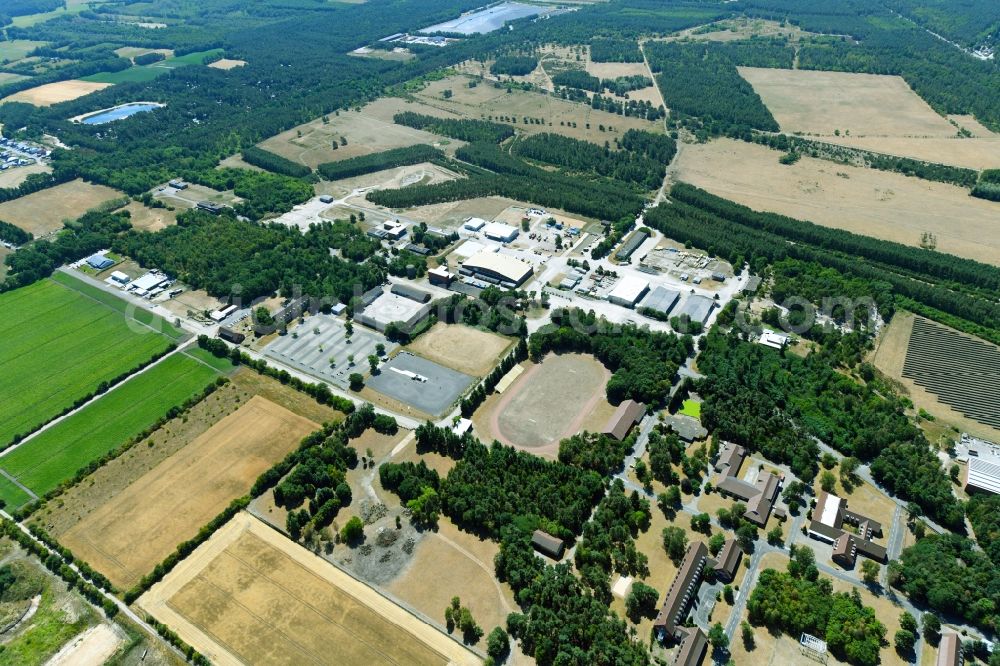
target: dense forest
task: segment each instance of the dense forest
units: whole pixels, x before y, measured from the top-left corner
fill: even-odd
[[[243,160],[250,164],[275,173],[297,178],[303,178],[308,176],[313,172],[308,167],[271,152],[255,146],[251,146],[243,149],[242,154]]]
[[[592,62],[643,62],[642,54],[635,39],[600,38],[596,38],[590,41],[590,54]]]
[[[514,136],[514,129],[509,125],[488,121],[476,120],[443,118],[411,112],[402,112],[394,115],[393,119],[395,123],[468,142],[484,142],[499,143]]]
[[[10,223],[4,221],[0,221],[0,241],[5,241],[15,246],[22,245],[34,239],[34,235]]]
[[[276,173],[252,171],[245,169],[224,168],[201,171],[182,172],[186,180],[221,191],[230,190],[244,201],[233,206],[238,214],[257,220],[269,215],[279,215],[306,201],[313,196],[313,188],[308,182]]]
[[[528,55],[502,55],[497,57],[490,67],[490,72],[495,75],[501,75],[522,76],[527,75],[534,71],[538,64],[538,58]]]
[[[598,92],[602,89],[601,80],[597,77],[590,74],[583,70],[571,69],[558,72],[550,78],[555,86],[561,86],[581,89],[593,92]]]
[[[116,239],[112,245],[115,250],[133,258],[142,265],[161,269],[195,288],[205,289],[213,295],[228,299],[236,286],[245,302],[277,292],[289,297],[298,290],[307,295],[350,303],[352,298],[383,282],[387,272],[384,262],[372,256],[379,247],[358,228],[346,222],[327,222],[311,228],[304,234],[297,228],[240,221],[226,214],[216,215],[192,211],[178,216],[178,224],[156,233],[132,231]],[[330,248],[340,249],[345,257],[354,257],[348,261],[331,256]],[[370,256],[369,262],[357,263]]]
[[[426,144],[418,144],[411,146],[403,147],[351,158],[339,161],[319,164],[317,170],[324,179],[331,180],[338,180],[397,167],[442,159],[444,155],[440,150]]]
[[[570,171],[585,174],[592,174],[612,178],[650,190],[658,188],[662,182],[665,170],[665,163],[655,161],[638,151],[622,150],[617,151],[588,142],[549,133],[540,133],[522,139],[514,145],[513,151],[522,157],[563,167]]]
[[[645,47],[650,66],[655,75],[665,103],[670,108],[673,120],[688,116],[700,119],[698,124],[686,123],[693,129],[703,129],[712,135],[748,136],[754,130],[778,131],[778,125],[750,84],[738,74],[734,61],[723,52],[709,45],[668,42],[648,42]]]

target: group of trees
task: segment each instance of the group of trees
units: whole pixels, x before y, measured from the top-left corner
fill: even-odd
[[[627,453],[633,448],[637,434],[633,432],[624,440],[618,440],[602,433],[593,433],[584,431],[562,440],[559,445],[558,459],[564,463],[595,471],[604,476],[608,476],[615,472],[620,471]]]
[[[357,263],[370,256],[377,246],[355,226],[345,222],[316,224],[305,233],[294,227],[240,221],[226,214],[214,215],[190,210],[178,216],[178,224],[155,234],[132,231],[118,238],[112,244],[115,250],[133,258],[142,265],[160,268],[195,288],[205,289],[214,296],[229,297],[237,284],[245,301],[279,292],[288,296],[299,290],[305,295],[335,299],[345,303],[384,281],[387,273],[384,262],[372,261]],[[331,256],[330,248],[341,249],[348,261]]]
[[[596,94],[591,97],[590,104],[591,108],[628,117],[635,117],[654,122],[666,117],[666,110],[662,105],[654,106],[649,100],[621,99]],[[598,130],[603,131],[603,125],[599,125]]]
[[[402,166],[428,162],[444,158],[443,152],[427,144],[416,144],[416,145],[392,149],[385,151],[355,157],[339,161],[322,163],[316,167],[321,176],[328,180],[337,180]]]
[[[997,202],[1000,202],[1000,169],[988,169],[982,171],[978,180],[972,190],[972,196]]]
[[[532,73],[538,65],[538,60],[535,56],[529,55],[499,55],[490,67],[490,72],[495,75],[500,75],[523,76]]]
[[[859,666],[874,666],[879,663],[879,653],[886,634],[886,627],[880,622],[872,608],[864,606],[857,591],[834,593],[830,579],[819,578],[812,551],[806,547],[793,548],[793,557],[785,573],[770,568],[762,571],[747,603],[750,622],[796,636],[806,633],[823,638],[834,656]]]
[[[525,338],[520,338],[514,350],[501,361],[468,395],[461,400],[460,407],[462,416],[470,417],[485,400],[488,395],[492,393],[497,384],[514,366],[527,358],[528,350]]]
[[[526,158],[560,166],[572,172],[611,178],[649,190],[659,187],[664,177],[665,164],[645,156],[642,152],[627,150],[612,150],[607,144],[601,147],[593,143],[550,133],[539,133],[520,140],[512,146],[515,153]],[[629,145],[635,144],[634,139]]]
[[[514,136],[514,129],[509,125],[479,120],[443,118],[411,112],[402,112],[394,115],[393,119],[395,123],[417,129],[424,130],[456,139],[469,142],[484,142],[498,144]]]
[[[615,325],[597,317],[592,311],[588,313],[578,309],[557,309],[552,312],[552,323],[533,334],[529,340],[529,356],[537,363],[549,352],[572,352],[593,354],[613,373],[606,386],[607,399],[615,405],[626,399],[633,399],[648,405],[661,405],[665,401],[679,367],[693,350],[693,341],[689,336],[679,337],[669,333],[651,331],[633,324]]]
[[[34,235],[10,223],[0,220],[0,240],[5,241],[13,245],[17,246],[25,244],[34,239]]]
[[[251,146],[243,149],[242,158],[245,162],[263,169],[294,178],[306,178],[313,172],[309,167],[256,146]]]
[[[236,196],[242,198],[243,202],[233,205],[236,212],[253,220],[258,220],[270,214],[279,215],[308,200],[314,193],[312,186],[303,180],[276,173],[252,171],[244,169],[225,168],[200,171],[185,172],[183,177],[189,181],[219,190],[233,190]],[[284,159],[275,154],[275,158]]]
[[[643,56],[635,39],[604,38],[595,38],[590,41],[590,57],[593,62],[643,62]]]
[[[751,85],[740,76],[732,59],[723,52],[707,44],[690,44],[650,41],[646,45],[650,66],[657,77],[665,103],[671,110],[672,116],[679,118],[686,116],[695,117],[709,134],[725,134],[733,136],[745,136],[756,130],[777,131],[779,126]]]
[[[613,79],[606,79],[602,80],[602,88],[617,96],[624,96],[629,92],[652,86],[654,81],[643,75],[630,75],[628,76],[620,76]]]
[[[575,88],[599,93],[602,89],[602,83],[600,78],[590,74],[582,69],[569,69],[558,72],[551,77],[554,86]]]

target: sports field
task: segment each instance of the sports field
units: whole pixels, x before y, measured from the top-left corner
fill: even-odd
[[[490,372],[500,357],[510,344],[509,340],[499,335],[459,324],[451,325],[440,322],[407,346],[407,350],[459,372],[480,377]]]
[[[0,468],[38,495],[42,495],[72,477],[87,464],[120,446],[167,413],[170,408],[180,404],[202,389],[219,374],[213,369],[181,352],[172,355],[113,389],[92,403],[0,457]]]
[[[102,292],[108,301],[100,302],[52,279],[0,295],[0,308],[6,315],[0,323],[0,368],[0,446],[7,445],[16,434],[24,434],[72,405],[77,399],[94,391],[102,381],[108,381],[130,370],[166,348],[170,340],[123,315],[124,302]]]
[[[220,666],[253,663],[298,665],[308,663],[441,665],[448,664],[477,664],[481,661],[457,642],[413,616],[381,595],[243,512],[216,533],[138,601],[140,607],[178,633],[189,644]]]
[[[779,213],[825,226],[915,246],[919,245],[923,232],[936,234],[938,251],[1000,266],[1000,234],[996,234],[998,214],[997,204],[972,197],[963,188],[887,172],[838,164],[805,156],[793,165],[779,164],[781,153],[762,146],[729,139],[718,139],[705,144],[686,145],[679,155],[672,170],[675,178],[755,209]]]
[[[74,220],[101,203],[123,196],[121,192],[102,185],[94,185],[78,179],[23,196],[0,204],[0,219],[4,220],[40,237],[62,229],[64,220]]]
[[[134,584],[173,551],[178,543],[194,537],[199,529],[222,511],[230,501],[245,494],[260,475],[294,449],[305,435],[319,428],[317,424],[261,397],[254,396],[236,411],[222,419],[192,442],[150,470],[60,537],[75,553],[123,588]]]
[[[578,354],[550,354],[541,363],[526,370],[502,396],[495,408],[491,430],[504,443],[533,451],[557,448],[560,440],[580,431],[590,415],[607,403],[604,389],[610,373],[600,362],[590,356]]]

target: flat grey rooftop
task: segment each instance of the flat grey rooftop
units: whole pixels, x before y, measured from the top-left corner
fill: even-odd
[[[410,405],[416,409],[432,416],[440,416],[446,412],[475,380],[473,377],[450,369],[407,352],[402,352],[382,365],[378,374],[371,377],[366,381],[369,387],[385,395]],[[419,381],[397,371],[413,372],[427,378],[426,382]]]

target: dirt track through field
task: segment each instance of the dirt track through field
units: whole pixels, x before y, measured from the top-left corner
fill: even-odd
[[[198,530],[221,512],[230,501],[245,494],[259,475],[292,450],[306,434],[319,428],[316,424],[258,396],[254,396],[238,410],[221,420],[191,443],[152,469],[68,531],[62,538],[63,543],[120,587],[129,587],[165,558],[180,542],[194,537]]]
[[[474,664],[480,662],[471,652],[332,565],[307,551],[246,513],[240,513],[138,601],[139,606],[176,631],[186,641],[219,665],[238,664]]]

